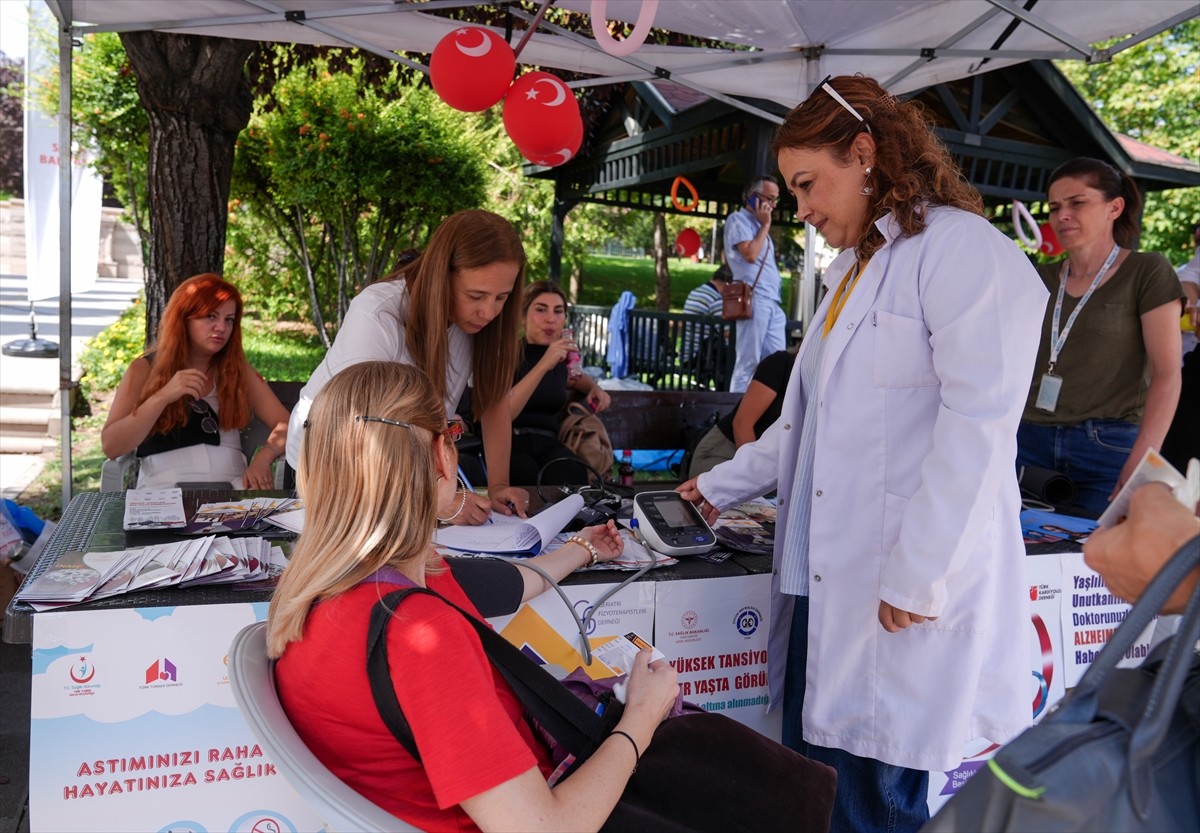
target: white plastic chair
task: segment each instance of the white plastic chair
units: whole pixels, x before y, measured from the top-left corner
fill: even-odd
[[[331,773],[306,746],[289,721],[278,699],[274,676],[274,663],[268,659],[266,648],[266,622],[258,622],[244,628],[235,636],[230,649],[228,670],[234,698],[249,727],[289,784],[318,812],[327,831],[362,831],[366,833],[383,833],[420,831],[367,799]]]

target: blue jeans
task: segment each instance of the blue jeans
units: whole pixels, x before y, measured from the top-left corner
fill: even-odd
[[[1036,466],[1059,472],[1072,480],[1077,490],[1076,505],[1095,517],[1100,515],[1109,504],[1109,497],[1128,458],[1140,429],[1138,425],[1120,420],[1088,420],[1082,423],[1062,426],[1042,425],[1021,421],[1017,435],[1017,466]]]
[[[796,599],[789,642],[784,694],[782,738],[784,744],[803,755],[833,767],[837,773],[837,784],[830,833],[905,833],[918,831],[928,819],[928,772],[902,767],[855,755],[843,750],[812,745],[803,740],[802,727],[803,705],[806,683],[805,671],[807,654],[809,599],[803,596]]]

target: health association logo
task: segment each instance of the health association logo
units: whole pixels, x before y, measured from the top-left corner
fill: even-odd
[[[71,665],[68,673],[71,683],[62,687],[68,692],[68,696],[93,695],[100,686],[92,681],[96,678],[96,668],[87,655],[81,655]]]
[[[178,680],[178,670],[175,664],[167,658],[163,657],[154,661],[145,671],[145,684],[139,688],[156,688],[173,687],[183,685]]]
[[[750,606],[745,606],[736,613],[733,623],[738,633],[742,636],[747,638],[753,635],[758,629],[762,622],[762,614],[756,607]]]

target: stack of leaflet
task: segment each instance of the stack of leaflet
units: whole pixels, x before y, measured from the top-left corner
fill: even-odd
[[[249,529],[264,520],[270,520],[274,515],[285,514],[300,509],[300,501],[295,498],[259,498],[201,504],[187,523],[185,531],[190,534],[209,534],[239,531]]]
[[[183,491],[178,488],[152,490],[133,489],[126,492],[124,526],[126,531],[145,530],[173,530],[183,534],[212,534],[242,532],[273,516],[291,512],[301,507],[298,498],[261,497],[203,503],[197,507],[189,519],[184,508]],[[192,499],[199,496],[192,493]]]
[[[175,585],[186,587],[207,584],[225,584],[261,581],[278,575],[286,563],[283,551],[266,540],[258,537],[208,537],[111,552],[65,552],[49,570],[28,580],[16,596],[38,611],[107,598],[136,591]]]

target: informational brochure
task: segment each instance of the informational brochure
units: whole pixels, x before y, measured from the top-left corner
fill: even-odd
[[[478,526],[451,526],[440,529],[436,532],[434,540],[437,545],[464,552],[517,555],[521,554],[536,555],[557,535],[565,528],[584,506],[584,498],[576,493],[544,508],[541,512],[526,519],[493,512],[487,522]]]
[[[187,523],[180,487],[166,489],[134,489],[126,491],[125,502],[124,529],[129,530],[184,528]]]

